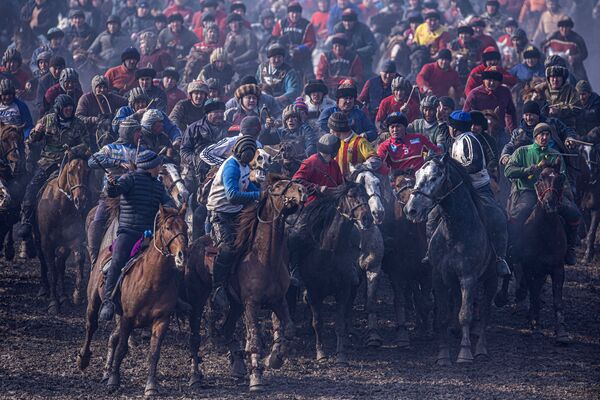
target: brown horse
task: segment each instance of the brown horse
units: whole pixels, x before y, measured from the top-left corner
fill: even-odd
[[[35,233],[35,240],[40,261],[42,289],[48,289],[50,298],[48,310],[52,315],[58,313],[61,304],[67,300],[64,285],[65,271],[67,258],[72,252],[77,266],[73,302],[78,305],[81,301],[81,295],[84,289],[83,272],[86,250],[84,244],[85,240],[84,219],[82,213],[87,202],[88,180],[90,170],[86,160],[67,149],[57,177],[50,178],[40,193],[36,213],[37,227]]]
[[[174,312],[177,300],[178,269],[182,269],[187,255],[187,226],[184,219],[186,208],[185,204],[180,210],[161,207],[155,221],[155,230],[152,242],[123,278],[120,290],[120,303],[122,310],[110,338],[103,380],[107,380],[110,392],[116,390],[120,384],[120,367],[128,349],[128,340],[133,328],[151,327],[152,333],[150,343],[149,372],[144,395],[149,396],[157,394],[156,373],[162,342],[167,332],[171,316]],[[83,371],[89,364],[91,353],[90,348],[92,337],[98,325],[98,314],[103,293],[104,277],[101,266],[106,264],[110,256],[109,251],[104,251],[92,272],[88,285],[88,304],[86,316],[86,338],[77,358],[78,366]]]
[[[24,194],[26,175],[23,146],[22,133],[22,128],[17,126],[7,125],[0,123],[0,247],[6,241],[4,248],[4,255],[7,260],[12,260],[15,256],[13,233],[13,225],[17,223],[19,219],[20,204]]]
[[[394,306],[396,314],[396,325],[397,333],[396,342],[399,347],[408,347],[410,343],[406,324],[407,310],[407,302],[412,302],[415,308],[417,332],[422,336],[426,334],[429,328],[429,318],[432,307],[432,278],[430,265],[420,263],[427,250],[427,241],[425,233],[425,226],[422,222],[417,224],[408,220],[403,210],[410,197],[415,182],[414,175],[410,173],[396,173],[393,178],[392,185],[396,200],[394,206],[394,214],[388,226],[384,226],[388,234],[386,244],[386,251],[383,261],[383,268],[390,278],[394,295]]]
[[[264,191],[259,202],[244,209],[239,217],[239,227],[235,245],[240,258],[230,279],[230,291],[231,306],[222,330],[227,342],[232,342],[236,324],[243,312],[246,329],[246,351],[250,360],[250,391],[259,391],[263,389],[262,367],[260,361],[261,350],[258,313],[263,305],[273,311],[273,346],[267,361],[268,368],[279,369],[283,362],[286,338],[293,336],[293,328],[286,299],[286,293],[289,287],[288,256],[285,238],[285,226],[287,216],[297,211],[306,199],[306,189],[298,183],[288,180],[281,180],[277,177],[269,176],[267,187]]]
[[[530,301],[530,317],[531,327],[534,334],[540,334],[540,295],[547,275],[551,275],[555,318],[555,330],[557,343],[567,343],[569,339],[565,326],[563,311],[562,291],[564,282],[564,259],[567,248],[566,236],[561,218],[557,211],[561,200],[565,177],[557,171],[558,168],[544,168],[537,181],[535,187],[538,200],[534,209],[524,224],[520,240],[528,245],[522,247],[520,257],[523,270],[523,279],[529,291]]]

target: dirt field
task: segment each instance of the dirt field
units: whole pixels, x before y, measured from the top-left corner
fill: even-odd
[[[380,323],[386,344],[378,349],[364,348],[355,337],[349,354],[350,367],[338,368],[331,363],[317,364],[314,360],[314,340],[304,324],[299,326],[293,352],[281,370],[264,374],[269,385],[265,393],[254,396],[270,399],[532,399],[600,399],[600,272],[598,266],[568,268],[565,292],[565,313],[573,344],[566,347],[555,346],[553,339],[550,287],[546,285],[543,316],[545,326],[543,339],[533,339],[527,332],[524,314],[515,314],[511,308],[494,309],[489,338],[491,361],[464,366],[455,365],[450,368],[440,368],[433,365],[436,349],[435,341],[413,342],[412,350],[400,351],[391,344],[393,338],[391,297],[387,282],[382,288],[382,295]],[[84,336],[84,307],[65,306],[60,317],[45,316],[46,302],[36,298],[38,278],[37,262],[16,261],[9,264],[0,262],[0,398],[42,399],[112,398],[100,382],[105,351],[110,325],[102,324],[95,338],[91,366],[82,374],[76,367],[76,355]],[[174,321],[163,349],[159,367],[159,381],[163,398],[193,398],[230,399],[248,397],[246,382],[239,382],[229,377],[226,355],[209,345],[202,346],[205,387],[195,392],[188,388],[187,334],[185,325],[180,329]],[[146,350],[149,342],[143,339],[136,348],[131,349],[123,364],[121,397],[142,398],[146,374]],[[327,351],[334,351],[331,307],[326,314],[329,329],[326,338]],[[355,327],[365,327],[364,314],[360,305],[355,308]],[[458,343],[456,339],[453,358],[456,354]]]

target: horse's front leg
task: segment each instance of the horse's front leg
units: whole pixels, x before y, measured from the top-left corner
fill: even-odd
[[[394,273],[391,277],[391,281],[393,292],[393,300],[396,317],[396,343],[399,348],[407,349],[410,345],[408,330],[406,324],[405,296],[404,293],[405,285],[400,282],[400,278]]]
[[[78,368],[83,371],[89,365],[91,354],[90,347],[93,336],[98,326],[98,314],[101,303],[101,299],[96,289],[91,295],[91,298],[89,298],[86,312],[86,331],[84,343],[78,355],[77,360]]]
[[[476,292],[476,280],[473,278],[464,278],[460,281],[461,289],[461,304],[459,314],[459,323],[461,327],[462,335],[459,353],[457,359],[457,363],[469,363],[473,361],[473,357],[471,349],[470,332],[470,328],[473,317],[473,303]]]
[[[86,250],[84,246],[80,246],[74,253],[74,261],[76,266],[75,277],[75,285],[72,302],[76,305],[81,304],[83,299],[83,293],[85,293],[84,265],[86,258]]]
[[[258,392],[263,390],[264,385],[262,373],[262,367],[260,361],[260,355],[261,351],[259,330],[258,313],[258,309],[257,305],[251,302],[246,302],[244,310],[244,316],[246,328],[246,352],[249,356],[250,360],[250,375],[249,390],[252,392]]]
[[[269,369],[279,369],[283,364],[285,356],[287,352],[287,341],[293,339],[294,333],[293,324],[291,320],[287,303],[284,297],[280,303],[273,308],[272,322],[273,324],[273,344],[270,355],[268,357],[266,363]]]
[[[567,344],[570,340],[566,329],[564,317],[563,300],[562,294],[564,281],[564,267],[560,265],[553,268],[552,275],[552,283],[553,299],[555,315],[555,330],[557,343],[562,344]]]
[[[497,277],[495,273],[489,273],[487,278],[484,283],[483,299],[483,303],[480,308],[480,317],[477,322],[476,327],[476,333],[478,337],[475,347],[475,358],[479,360],[485,360],[489,358],[487,348],[486,332],[491,310],[491,306],[497,286]]]
[[[156,374],[158,362],[159,361],[161,345],[168,330],[170,320],[170,316],[154,321],[152,328],[152,335],[150,341],[150,350],[148,359],[149,369],[147,382],[145,388],[145,397],[154,396],[158,394],[158,385],[156,382]]]
[[[128,351],[128,343],[129,337],[133,328],[133,324],[132,321],[124,317],[120,317],[118,325],[118,342],[114,354],[114,358],[110,370],[108,381],[109,392],[114,392],[120,387],[120,370],[121,364]]]
[[[231,302],[228,314],[222,328],[224,339],[229,351],[229,357],[232,378],[243,378],[246,374],[246,368],[244,361],[243,353],[238,342],[235,337],[235,331],[238,321],[242,315],[243,309],[239,303],[235,302]]]
[[[584,260],[587,264],[593,260],[595,248],[595,242],[598,226],[600,222],[600,210],[591,210],[591,221],[590,226],[586,240],[586,250]]]
[[[55,254],[55,264],[56,282],[55,280],[56,290],[57,294],[60,305],[64,305],[68,298],[65,292],[65,281],[66,261],[70,253],[70,250],[66,248],[61,246],[56,249]]]
[[[346,314],[348,310],[348,304],[351,300],[350,288],[335,294],[336,303],[335,330],[337,342],[336,347],[336,365],[343,366],[349,365],[348,364],[346,349],[346,344],[348,336],[347,323]]]

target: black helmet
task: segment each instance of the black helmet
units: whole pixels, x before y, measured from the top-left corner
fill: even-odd
[[[22,64],[22,56],[20,52],[14,48],[10,48],[5,51],[5,52],[2,59],[2,64],[4,65],[9,64],[7,63],[11,61],[15,61],[19,64]]]
[[[13,94],[13,96],[16,92],[16,90],[13,81],[8,79],[1,79],[0,82],[0,95]]]
[[[317,144],[317,150],[318,152],[334,156],[336,155],[339,149],[340,145],[340,139],[336,136],[332,134],[324,134],[319,140]]]

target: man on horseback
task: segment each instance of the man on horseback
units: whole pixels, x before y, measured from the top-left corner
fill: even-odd
[[[69,147],[73,151],[82,154],[89,151],[89,137],[82,121],[75,117],[75,104],[72,98],[64,93],[56,98],[54,105],[54,112],[46,115],[39,121],[27,139],[26,145],[45,140],[38,166],[26,189],[21,212],[21,228],[18,233],[20,238],[24,240],[30,237],[34,211],[37,203],[36,197],[39,191],[51,174],[59,169],[65,153],[65,147]]]
[[[121,176],[117,181],[110,172],[107,176],[108,183],[107,188],[107,196],[113,198],[120,197],[119,227],[115,241],[112,247],[112,259],[105,278],[103,301],[99,316],[100,320],[108,321],[112,319],[115,311],[115,304],[113,300],[113,293],[122,269],[130,258],[131,251],[136,242],[143,237],[146,231],[152,231],[156,214],[161,204],[170,207],[176,207],[164,186],[157,178],[161,164],[160,157],[155,153],[149,150],[145,150],[139,154],[136,160],[136,170]]]
[[[23,126],[23,137],[27,138],[33,126],[32,118],[28,106],[22,101],[16,98],[16,89],[13,82],[8,79],[0,79],[0,120],[3,124],[19,126]]]
[[[277,128],[268,123],[269,131],[261,135],[261,142],[266,145],[274,145],[279,144],[285,141],[299,141],[305,151],[306,158],[310,156],[316,152],[316,144],[318,136],[317,132],[307,123],[303,122],[299,112],[295,105],[287,105],[283,111],[282,116],[282,126]]]
[[[381,143],[378,148],[377,152],[387,169],[394,171],[416,171],[423,165],[425,157],[430,151],[436,154],[440,154],[443,150],[434,144],[425,135],[411,133],[407,135],[406,130],[408,121],[405,115],[400,112],[395,112],[388,115],[385,120],[385,124],[390,134],[390,138]]]
[[[135,160],[137,148],[135,138],[141,134],[141,126],[134,118],[128,118],[121,123],[119,129],[119,138],[113,143],[106,145],[91,157],[88,161],[88,165],[93,169],[107,169],[116,178],[128,171],[131,163]],[[88,248],[92,267],[94,266],[98,254],[109,217],[105,199],[102,195],[99,200],[93,221],[89,225],[87,238]],[[103,189],[106,190],[108,183],[107,176],[104,176],[104,182]]]
[[[490,178],[487,168],[488,161],[481,143],[471,131],[472,121],[470,113],[462,111],[454,111],[449,118],[450,134],[453,140],[449,155],[465,167],[471,178],[473,186],[479,195],[479,199],[483,213],[480,217],[484,221],[489,240],[496,257],[496,271],[501,276],[511,275],[511,272],[505,260],[507,248],[507,223],[505,213],[495,199],[490,186]],[[438,212],[437,206],[428,216],[427,227],[427,237],[431,237],[437,226]]]
[[[226,287],[235,258],[235,250],[234,245],[236,234],[236,229],[235,225],[237,217],[245,205],[259,199],[261,194],[260,189],[249,180],[250,169],[249,164],[254,157],[257,148],[256,140],[253,136],[243,135],[236,142],[233,148],[233,155],[226,159],[217,172],[211,187],[206,207],[209,212],[209,221],[211,225],[211,236],[215,245],[219,250],[214,262],[212,279],[213,283],[213,293],[212,302],[222,309],[228,305]]]
[[[420,107],[422,118],[417,119],[410,123],[407,128],[407,132],[411,134],[418,134],[426,136],[430,141],[445,151],[448,147],[449,137],[447,123],[437,120],[437,110],[440,104],[439,99],[433,95],[424,96],[420,103]]]
[[[518,244],[517,233],[522,227],[538,201],[535,189],[536,176],[541,172],[545,165],[560,163],[561,173],[565,174],[566,166],[559,152],[550,146],[553,128],[545,123],[539,123],[534,130],[534,143],[517,149],[508,162],[505,168],[505,176],[513,181],[514,186],[509,201],[508,210],[510,221],[510,232],[512,247],[511,254],[516,254],[515,248]],[[581,216],[579,211],[572,201],[572,194],[569,186],[568,179],[565,179],[565,194],[557,212],[564,218],[568,249],[565,258],[566,265],[575,265],[576,261],[575,247],[577,240],[577,234]]]

